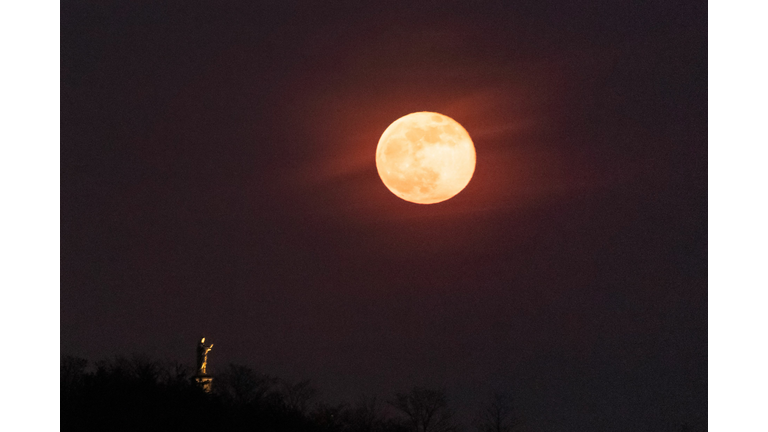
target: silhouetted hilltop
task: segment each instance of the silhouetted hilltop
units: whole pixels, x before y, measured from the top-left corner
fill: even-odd
[[[539,430],[522,421],[512,400],[507,394],[493,393],[485,404],[478,409],[471,425],[462,425],[458,422],[445,390],[416,387],[405,393],[397,393],[388,399],[364,398],[350,404],[329,405],[319,400],[318,391],[309,380],[291,382],[260,373],[247,366],[231,364],[213,380],[212,392],[208,393],[192,381],[193,371],[180,363],[156,361],[142,356],[122,357],[99,361],[90,368],[86,359],[62,355],[60,365],[61,431],[192,431],[333,432],[458,432],[468,430],[480,432],[509,432]],[[668,431],[692,431],[689,425],[670,425]]]

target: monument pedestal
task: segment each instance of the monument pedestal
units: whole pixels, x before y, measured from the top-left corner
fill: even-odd
[[[213,377],[209,375],[197,375],[193,377],[193,382],[201,388],[207,393],[210,393],[212,384]]]

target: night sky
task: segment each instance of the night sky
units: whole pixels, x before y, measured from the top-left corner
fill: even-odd
[[[464,420],[493,389],[511,392],[530,431],[673,431],[683,422],[705,429],[707,407],[707,2],[560,2],[406,2],[402,8],[390,2],[249,2],[203,6],[149,2],[62,2],[61,7],[61,352],[94,360],[136,353],[193,364],[196,341],[203,336],[216,345],[208,357],[212,374],[234,362],[288,379],[310,378],[328,402],[352,401],[364,394],[385,398],[419,385],[444,389]],[[458,196],[437,205],[412,205],[389,192],[378,176],[374,159],[377,141],[391,121],[415,111],[436,111],[458,120],[473,138],[478,160],[472,181]]]

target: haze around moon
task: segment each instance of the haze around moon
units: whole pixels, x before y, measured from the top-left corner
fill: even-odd
[[[387,188],[401,199],[418,204],[432,204],[448,200],[463,190],[471,179],[475,169],[476,157],[474,145],[468,133],[458,122],[447,116],[433,112],[416,112],[397,119],[386,129],[379,140],[376,152],[376,164],[379,175]]]

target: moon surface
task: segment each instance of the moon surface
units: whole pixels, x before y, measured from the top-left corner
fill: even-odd
[[[433,112],[416,112],[397,119],[386,129],[379,140],[376,152],[376,164],[379,175],[387,188],[398,197],[410,202],[422,204],[431,204],[448,200],[464,189],[472,178],[476,163],[476,155],[473,143],[468,133],[458,122],[447,116]]]

